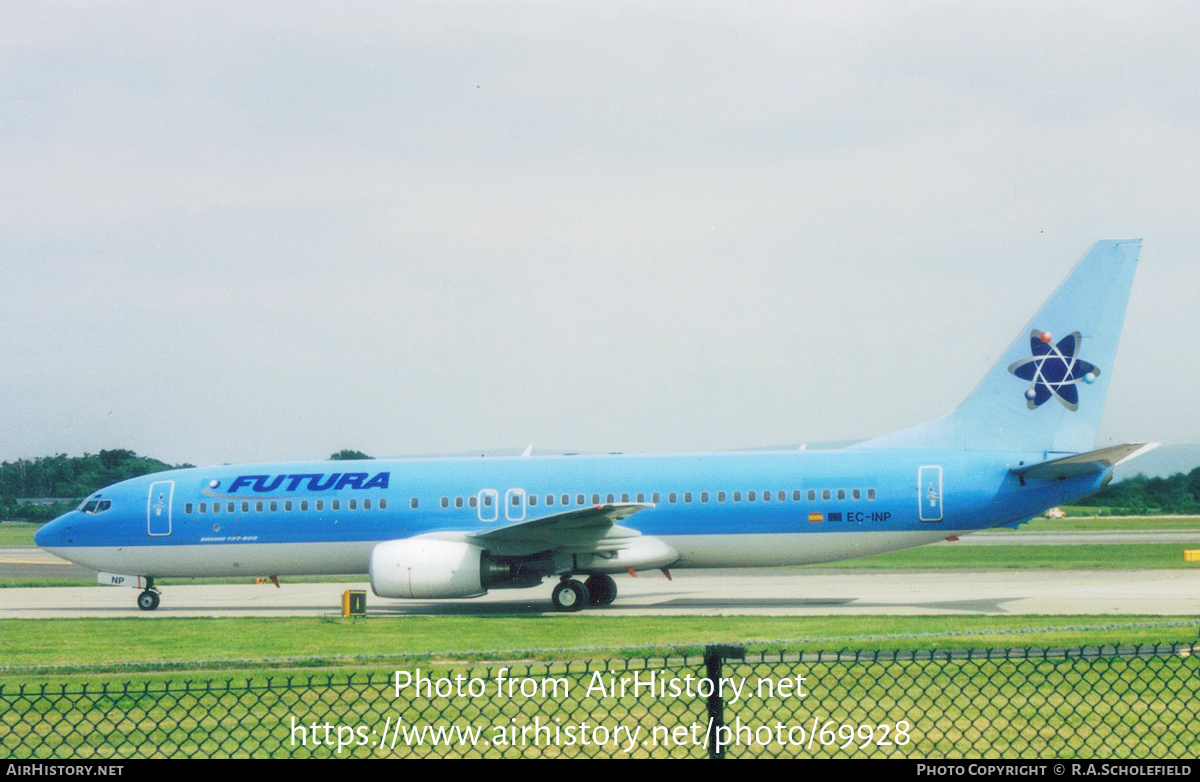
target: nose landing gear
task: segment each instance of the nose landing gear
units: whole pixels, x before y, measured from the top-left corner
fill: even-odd
[[[137,599],[138,608],[144,611],[153,611],[160,605],[160,592],[154,588],[153,577],[147,577],[145,580],[145,589],[139,595]]]

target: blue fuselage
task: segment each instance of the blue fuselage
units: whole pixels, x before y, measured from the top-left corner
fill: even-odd
[[[664,455],[626,455],[320,462],[222,466],[169,471],[122,482],[91,496],[80,508],[46,525],[37,535],[37,545],[97,570],[157,576],[365,573],[371,547],[377,542],[435,534],[473,534],[598,504],[637,503],[651,505],[622,523],[628,528],[669,542],[681,555],[673,567],[758,566],[830,561],[900,549],[986,528],[1018,523],[1054,506],[1096,492],[1106,472],[1059,480],[1022,480],[1009,469],[1045,460],[1047,454],[925,450],[846,450]]]

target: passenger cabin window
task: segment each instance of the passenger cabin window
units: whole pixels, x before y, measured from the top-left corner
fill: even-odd
[[[185,504],[184,512],[189,515],[193,513],[193,506],[190,502]],[[95,507],[93,504],[93,508]]]
[[[570,499],[568,494],[562,494],[560,498],[561,505],[566,506],[570,505]]]
[[[579,493],[576,497],[576,504],[581,505],[585,504],[585,495]]]
[[[876,493],[874,489],[867,489],[867,500],[874,500],[876,497]]]
[[[777,501],[781,502],[785,501],[786,495],[784,491],[781,490],[777,492]]]
[[[528,497],[528,504],[532,507],[537,505],[538,499],[537,494],[529,494]],[[516,497],[514,495],[514,505],[519,504],[515,501]]]
[[[200,503],[199,507],[199,511],[202,515],[203,514],[207,512],[207,504],[205,503]]]
[[[606,496],[606,503],[611,504],[615,502],[615,499],[614,494],[610,493],[609,492]]]
[[[700,501],[703,503],[707,503],[709,500],[709,496],[708,492],[702,492],[700,495]]]
[[[762,500],[765,502],[769,502],[771,499],[771,492],[769,490],[762,492]]]
[[[857,501],[861,499],[861,489],[852,489],[852,499]]]
[[[826,489],[827,490],[822,490],[822,499],[827,500],[831,499],[831,494],[830,490]]]
[[[212,512],[215,514],[219,514],[221,511],[221,503],[212,503]]]
[[[331,510],[336,511],[340,510],[340,500],[336,499],[331,500]]]
[[[357,499],[350,499],[348,505],[348,510],[357,510]]]
[[[801,501],[801,493],[799,489],[793,490],[792,495],[792,501]]]
[[[383,510],[387,508],[387,498],[380,498],[378,504],[378,509]],[[472,496],[472,507],[474,507],[474,499]]]
[[[271,501],[270,504],[270,511],[275,513],[278,509],[278,505],[277,501]]]
[[[601,504],[600,503],[600,495],[598,494],[593,494],[592,497],[592,504],[597,505]]]
[[[442,508],[449,508],[449,497],[441,497],[440,503]]]
[[[810,501],[814,501],[816,498],[816,491],[811,489],[807,491],[807,499]]]
[[[460,508],[464,507],[464,502],[463,497],[459,496],[455,498],[455,507]],[[364,504],[365,509],[370,507],[364,503]]]
[[[285,501],[284,506],[284,510],[287,512],[291,512],[293,507],[292,501]],[[214,505],[214,511],[216,511],[218,506]]]
[[[845,500],[846,496],[846,493],[844,489],[838,489],[837,492],[837,500]]]
[[[733,491],[732,497],[734,502],[741,502],[741,491]]]
[[[247,501],[243,501],[241,509],[243,513],[248,513],[250,509],[250,503]]]
[[[309,502],[303,499],[300,503],[300,510],[303,512],[309,510]]]
[[[626,503],[630,501],[629,499],[630,495],[627,493],[623,493],[621,496],[621,502]]]
[[[256,512],[262,512],[264,508],[264,503],[261,501],[256,501],[255,508]]]
[[[684,503],[688,503],[692,502],[692,493],[690,492],[685,492],[684,495]]]
[[[545,504],[548,506],[553,506],[555,499],[553,495],[545,495]]]
[[[668,499],[669,503],[674,503],[677,501],[677,497],[676,493],[672,492],[668,494]]]
[[[418,498],[413,497],[410,501],[410,506],[413,510],[414,509],[418,508]]]
[[[654,504],[658,504],[661,498],[660,493],[656,492],[652,494],[652,501]]]
[[[318,511],[324,511],[324,500],[317,500],[314,508]]]
[[[755,491],[751,491],[747,493],[747,500],[750,502],[755,502],[757,495]]]
[[[720,503],[724,503],[726,500],[726,494],[723,490],[717,493],[717,501]]]

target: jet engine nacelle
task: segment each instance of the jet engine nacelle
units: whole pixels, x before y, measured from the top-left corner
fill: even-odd
[[[388,598],[462,598],[482,595],[487,591],[482,582],[482,566],[484,551],[480,548],[466,543],[420,538],[387,541],[377,544],[371,551],[369,570],[372,589],[377,596]]]

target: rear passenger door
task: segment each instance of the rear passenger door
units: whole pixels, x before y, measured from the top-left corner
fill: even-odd
[[[943,520],[943,499],[942,468],[938,466],[921,466],[919,470],[918,482],[920,510],[919,517],[922,522],[935,522]]]

